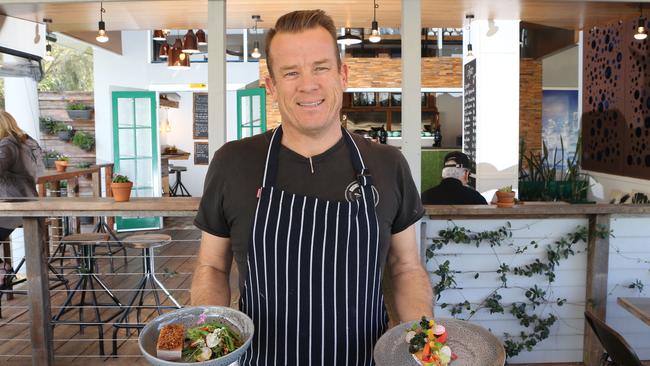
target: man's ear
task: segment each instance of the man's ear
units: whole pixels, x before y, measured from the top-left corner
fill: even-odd
[[[342,86],[343,90],[347,89],[348,83],[348,72],[349,72],[347,63],[346,65],[344,62],[341,66],[340,74],[342,81]]]
[[[276,90],[274,82],[272,77],[268,76],[264,78],[265,84],[274,102],[277,102],[276,94]]]

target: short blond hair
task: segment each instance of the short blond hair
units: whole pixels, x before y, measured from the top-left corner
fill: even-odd
[[[13,116],[9,113],[5,111],[0,111],[0,139],[10,136],[14,136],[20,143],[24,142],[27,138],[27,134],[23,130],[19,128],[17,123]]]
[[[275,26],[268,31],[266,38],[265,52],[267,57],[267,67],[271,78],[273,78],[272,63],[272,59],[270,51],[272,41],[277,33],[299,33],[303,31],[320,27],[324,28],[331,36],[335,51],[335,55],[339,71],[342,63],[338,48],[335,24],[331,17],[322,10],[318,9],[315,10],[301,10],[288,13],[280,17],[276,22]]]

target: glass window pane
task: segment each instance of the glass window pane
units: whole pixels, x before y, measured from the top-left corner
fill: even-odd
[[[119,127],[132,127],[134,122],[133,118],[134,114],[133,109],[133,99],[122,98],[118,98],[118,123]]]
[[[261,114],[260,101],[261,99],[259,95],[254,95],[256,96],[252,96],[252,119],[255,124],[258,125],[260,124]]]
[[[136,139],[137,153],[138,157],[152,157],[152,146],[151,133],[151,129],[147,128],[146,129],[138,128],[136,131]]]
[[[250,123],[249,104],[249,99],[248,97],[244,97],[240,99],[241,101],[241,120],[242,126],[246,126]]]
[[[134,145],[134,129],[119,129],[119,154],[120,158],[130,158],[135,156]]]
[[[153,176],[152,159],[137,159],[137,172],[136,181],[134,181],[134,185],[138,187],[152,187],[153,183]]]
[[[135,115],[136,121],[135,120],[136,125],[141,126],[151,126],[151,102],[149,98],[135,98],[135,111],[136,111]]]
[[[256,135],[261,133],[262,131],[261,132],[261,127],[254,127],[253,130],[253,134]]]
[[[243,128],[242,131],[242,138],[249,137],[251,136],[251,132],[250,128]]]
[[[135,178],[135,160],[120,160],[119,165],[120,163],[119,169],[114,173],[128,176],[130,180],[136,179]]]
[[[141,188],[143,189],[138,189],[134,191],[135,193],[134,197],[154,197],[153,193],[153,189],[149,188]]]

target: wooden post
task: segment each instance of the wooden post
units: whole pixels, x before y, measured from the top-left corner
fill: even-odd
[[[54,365],[54,353],[52,344],[53,332],[50,321],[51,314],[49,289],[47,245],[44,241],[44,231],[43,218],[23,218],[24,228],[26,271],[28,282],[29,304],[31,322],[30,329],[32,352],[32,365]]]
[[[608,280],[609,244],[609,234],[604,238],[597,237],[595,233],[601,228],[609,232],[610,228],[610,215],[589,215],[589,226],[587,256],[586,299],[585,310],[592,312],[597,318],[606,321],[607,290]],[[584,366],[593,366],[597,365],[600,357],[604,351],[599,341],[585,320],[584,327],[583,360]]]
[[[105,173],[106,195],[106,197],[112,197],[112,189],[111,189],[113,170],[113,165],[111,164],[112,165],[107,165],[104,167]],[[112,228],[114,223],[114,217],[107,217],[106,220],[107,220],[107,224]]]

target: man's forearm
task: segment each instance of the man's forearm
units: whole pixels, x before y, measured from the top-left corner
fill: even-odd
[[[395,306],[400,323],[418,319],[424,316],[429,317],[433,317],[433,298],[432,289],[428,274],[421,266],[408,271],[393,274],[392,278]]]
[[[230,306],[230,291],[228,274],[218,270],[213,267],[206,265],[201,265],[196,268],[193,278],[191,288],[191,305],[211,305]]]

